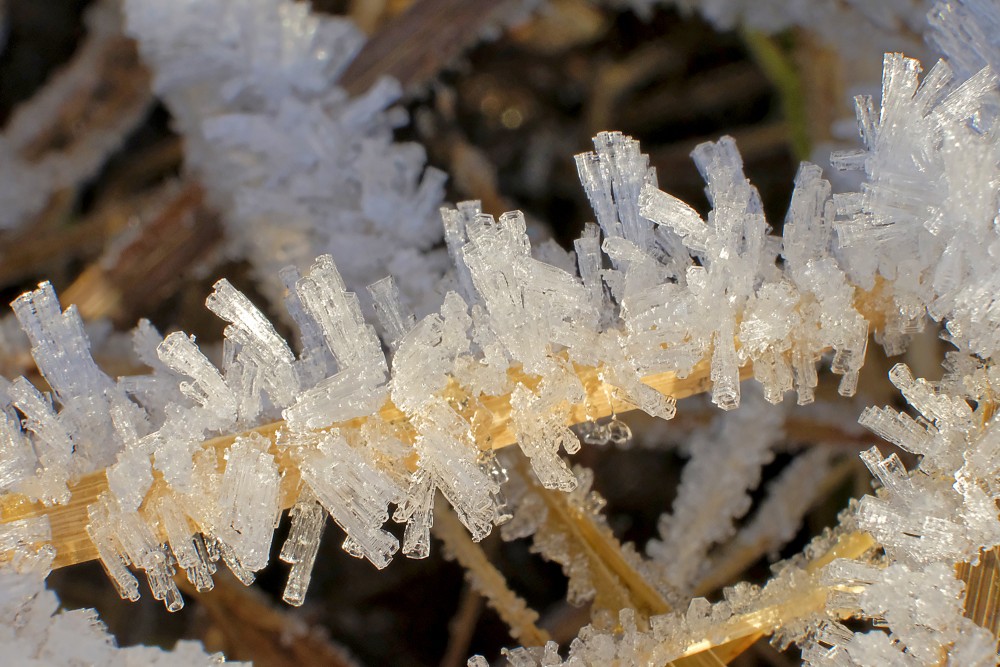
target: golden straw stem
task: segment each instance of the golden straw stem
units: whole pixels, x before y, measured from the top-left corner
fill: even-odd
[[[102,470],[84,476],[70,484],[71,498],[69,503],[47,507],[18,494],[0,495],[0,523],[45,515],[49,518],[56,555],[53,567],[57,568],[96,559],[97,552],[85,530],[88,520],[87,508],[107,489],[106,473]],[[617,392],[601,380],[599,368],[577,366],[576,371],[588,393],[587,403],[570,407],[567,423],[574,424],[632,410],[636,407],[616,398]],[[213,448],[219,456],[220,466],[224,466],[224,454],[237,438],[256,433],[268,438],[272,445],[272,451],[283,471],[282,504],[286,509],[294,503],[298,472],[290,458],[275,442],[285,422],[273,422],[241,433],[217,437],[203,442],[203,448]],[[662,393],[678,399],[705,392],[711,387],[708,361],[700,363],[686,378],[679,378],[673,373],[662,373],[643,378],[644,383]],[[511,410],[509,396],[484,396],[480,403],[492,417],[486,435],[494,449],[509,446],[517,441],[510,423]],[[407,416],[388,400],[377,415],[391,425],[408,426]],[[537,378],[527,376],[517,369],[511,369],[512,380],[530,385],[537,385]],[[336,424],[330,428],[357,429],[367,420],[367,416]],[[741,368],[741,379],[750,378],[752,370],[749,364]],[[413,433],[412,427],[400,431]],[[155,493],[159,484],[150,493]]]

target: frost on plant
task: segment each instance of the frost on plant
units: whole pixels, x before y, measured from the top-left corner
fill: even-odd
[[[387,78],[354,99],[335,83],[364,43],[364,37],[348,20],[315,14],[306,3],[285,0],[256,0],[240,3],[207,0],[185,1],[181,7],[148,0],[125,0],[126,31],[137,39],[142,56],[154,71],[154,91],[166,102],[185,141],[186,164],[205,184],[212,200],[222,210],[233,248],[253,261],[263,288],[273,304],[280,304],[284,287],[277,274],[288,264],[304,271],[318,255],[332,254],[352,293],[383,277],[386,269],[402,278],[411,272],[430,277],[444,270],[443,254],[428,251],[442,237],[435,215],[443,197],[444,174],[425,165],[423,146],[393,142],[393,129],[406,122],[405,112],[392,106],[402,94],[398,82]],[[425,313],[436,295],[424,292],[418,281],[400,283],[408,298]]]
[[[924,664],[947,652],[955,665],[993,664],[996,638],[966,617],[956,567],[999,545],[996,396],[1000,382],[991,356],[999,350],[997,188],[1000,181],[996,40],[974,28],[997,24],[997,8],[983,3],[939,3],[932,12],[933,36],[947,56],[921,77],[921,63],[898,54],[885,55],[881,98],[857,97],[862,148],[834,155],[834,166],[863,175],[858,192],[836,193],[815,164],[800,165],[780,236],[773,231],[731,136],[698,145],[691,155],[706,184],[707,216],[664,191],[638,142],[617,132],[601,132],[575,165],[595,216],[571,252],[532,249],[522,212],[489,215],[474,201],[439,210],[441,175],[423,167],[421,148],[393,143],[395,84],[386,81],[354,100],[332,84],[362,42],[348,23],[314,15],[305,4],[268,0],[242,4],[192,0],[181,10],[144,0],[126,0],[127,20],[188,143],[188,161],[226,212],[236,245],[253,259],[269,294],[296,327],[298,344],[285,341],[263,310],[223,278],[205,303],[226,324],[220,364],[184,331],[161,335],[146,321],[134,331],[136,356],[151,369],[145,376],[112,379],[93,361],[89,337],[74,306],[64,310],[48,282],[14,300],[14,309],[50,395],[22,377],[0,385],[0,490],[47,506],[71,503],[70,487],[87,475],[107,475],[102,495],[87,508],[86,535],[121,597],[134,600],[145,587],[171,611],[184,605],[174,576],[205,592],[222,566],[248,585],[267,563],[282,510],[291,507],[291,529],[278,557],[291,566],[283,599],[302,605],[328,514],[347,553],[384,569],[396,555],[427,557],[436,518],[449,511],[477,543],[501,525],[507,538],[525,537],[568,573],[570,602],[594,601],[592,621],[561,655],[554,644],[507,651],[511,664],[662,664],[766,632],[780,644],[798,642],[808,665]],[[917,457],[914,470],[874,446],[861,456],[879,487],[843,512],[839,528],[815,539],[802,556],[777,565],[767,585],[736,584],[714,604],[700,596],[714,566],[776,549],[795,532],[803,502],[831,469],[835,456],[819,448],[801,456],[770,485],[757,514],[738,527],[785,426],[784,396],[793,392],[800,407],[815,402],[822,368],[840,376],[839,394],[855,395],[871,334],[888,354],[900,353],[929,318],[943,324],[954,347],[941,382],[918,379],[902,364],[889,377],[919,418],[887,408],[866,408],[859,421],[878,436]],[[701,375],[719,412],[711,427],[692,439],[674,507],[643,552],[620,545],[602,519],[591,473],[566,461],[587,441],[628,439],[614,411],[622,406],[671,420],[684,379]],[[0,612],[30,621],[10,628],[2,643],[58,663],[64,637],[77,636],[88,660],[111,661],[121,654],[84,612],[58,612],[40,583],[54,556],[48,522],[38,518],[3,524]],[[374,268],[417,256],[425,274],[442,273],[443,298],[432,305],[401,276],[385,279]],[[357,294],[368,283],[377,327],[368,320]],[[847,618],[873,621],[891,632],[850,630]],[[492,450],[516,443],[523,457],[497,456]],[[386,526],[389,520],[405,524],[400,541]],[[902,5],[877,20],[908,15]],[[589,423],[610,414],[612,427]],[[191,647],[191,660],[212,660]]]

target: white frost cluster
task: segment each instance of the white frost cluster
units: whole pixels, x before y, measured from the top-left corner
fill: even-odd
[[[887,0],[876,2],[860,0],[668,0],[619,0],[646,14],[657,4],[672,4],[685,13],[698,13],[719,30],[731,30],[742,27],[771,34],[794,28],[805,28],[816,33],[826,42],[846,54],[850,51],[860,49],[877,53],[879,49],[913,46],[906,34],[921,34],[926,24],[926,15],[932,4],[932,0]]]
[[[957,352],[940,384],[916,379],[901,365],[890,377],[922,419],[870,408],[861,423],[921,459],[916,475],[873,448],[862,457],[883,487],[844,518],[845,528],[868,530],[886,552],[884,561],[837,562],[820,574],[837,609],[888,623],[893,633],[853,634],[819,611],[796,632],[814,665],[914,664],[949,647],[960,664],[986,664],[996,647],[963,617],[953,567],[1000,543],[997,418],[983,408],[1000,389],[991,357],[1000,347],[997,202],[1000,165],[995,41],[972,38],[955,68],[943,60],[920,81],[917,61],[886,55],[882,99],[859,98],[858,117],[865,149],[836,156],[836,166],[865,174],[859,192],[836,195],[815,165],[800,166],[781,237],[772,233],[732,138],[701,144],[692,152],[712,206],[707,217],[658,188],[655,172],[634,139],[602,132],[576,165],[596,218],[570,252],[547,249],[548,263],[532,254],[523,214],[485,215],[474,201],[441,210],[447,253],[454,265],[441,306],[418,320],[403,299],[407,284],[381,280],[369,286],[390,360],[356,293],[397,252],[387,240],[397,234],[412,255],[440,237],[427,223],[441,184],[438,174],[419,174],[420,151],[391,143],[393,85],[386,83],[354,101],[329,84],[361,42],[346,24],[312,15],[305,4],[268,0],[240,4],[192,0],[174,6],[127,0],[130,26],[158,71],[157,83],[190,140],[189,154],[236,225],[244,225],[264,268],[289,261],[274,289],[300,333],[296,352],[251,300],[221,279],[206,303],[226,324],[221,366],[214,364],[183,331],[163,337],[145,322],[135,332],[136,355],[153,369],[147,376],[112,379],[98,368],[76,309],[63,310],[48,283],[16,299],[14,308],[51,396],[22,378],[0,385],[0,488],[49,504],[67,502],[69,481],[106,467],[109,490],[89,508],[88,532],[122,597],[139,596],[138,571],[169,610],[183,604],[172,577],[181,570],[202,591],[222,563],[247,584],[267,562],[282,505],[294,499],[292,529],[279,557],[292,566],[284,599],[301,605],[327,514],[343,530],[345,551],[384,568],[398,550],[413,558],[428,555],[435,502],[448,501],[476,541],[505,521],[512,536],[538,531],[545,517],[531,514],[529,491],[513,511],[504,496],[505,471],[488,436],[496,420],[509,426],[541,487],[571,492],[579,506],[592,501],[589,478],[562,460],[581,446],[567,422],[573,407],[590,408],[579,368],[591,367],[612,397],[669,420],[677,403],[642,381],[661,372],[683,377],[708,364],[713,402],[727,411],[741,404],[741,374],[749,362],[769,404],[795,391],[799,405],[813,402],[822,360],[839,376],[841,395],[854,394],[871,329],[890,353],[899,352],[928,316],[944,322]],[[712,442],[697,446],[672,514],[649,550],[663,565],[642,570],[666,591],[691,585],[705,550],[731,535],[779,432],[779,417],[753,410],[724,416]],[[606,664],[615,659],[665,662],[720,634],[729,618],[785,603],[818,578],[790,563],[765,587],[734,586],[717,605],[695,597],[683,613],[645,620],[624,609],[615,635],[589,627],[570,648],[570,659]],[[942,45],[990,8],[975,2],[939,4]],[[507,654],[513,664],[559,663],[553,645]],[[402,543],[384,527],[390,519],[406,524]],[[716,472],[714,504],[698,502]],[[41,620],[60,619],[40,596]],[[45,542],[44,529],[25,524],[32,540]],[[571,594],[581,600],[594,593],[585,582]],[[584,567],[563,548],[567,570]],[[21,610],[36,608],[12,592]]]
[[[249,666],[249,663],[227,663],[222,654],[206,654],[198,642],[180,641],[171,651],[145,646],[119,648],[93,609],[62,610],[55,593],[45,588],[44,579],[56,552],[45,543],[52,538],[45,517],[0,525],[0,549],[8,558],[0,569],[0,653],[5,664],[21,667],[71,667],[82,664],[115,667],[192,667],[228,664]]]
[[[101,78],[108,71],[104,61],[120,56],[122,37],[120,12],[115,0],[103,0],[92,4],[84,16],[88,34],[71,62],[53,76],[44,88],[30,100],[18,107],[6,124],[0,138],[0,229],[14,229],[24,224],[41,211],[56,192],[75,186],[95,175],[111,154],[121,147],[129,132],[144,118],[153,98],[149,91],[137,91],[133,98],[117,105],[113,114],[103,113],[112,122],[98,123],[67,138],[66,146],[40,154],[37,143],[45,139],[45,134],[66,121],[60,118],[68,101],[102,84]],[[6,37],[5,17],[0,19],[0,49]],[[81,118],[78,123],[95,122],[93,118]],[[10,10],[0,5],[0,14]]]
[[[885,562],[872,564],[837,560],[823,574],[826,583],[842,590],[831,605],[843,614],[882,619],[892,629],[892,637],[880,632],[852,633],[832,620],[807,643],[804,655],[807,665],[852,667],[871,664],[926,665],[948,650],[950,664],[994,665],[997,658],[994,636],[964,616],[963,585],[955,576],[956,562],[977,562],[982,551],[1000,545],[1000,517],[996,514],[998,421],[973,410],[971,403],[983,404],[988,395],[997,390],[995,369],[953,352],[948,362],[952,369],[939,384],[913,378],[906,366],[898,365],[890,373],[892,381],[922,418],[917,420],[888,408],[868,408],[860,422],[892,444],[921,457],[916,471],[907,471],[895,453],[884,458],[875,446],[861,456],[881,485],[877,495],[862,498],[857,514],[858,526],[873,535],[885,551]]]
[[[185,667],[250,664],[227,662],[221,654],[206,654],[198,642],[180,641],[171,651],[145,646],[119,648],[93,609],[61,610],[56,594],[44,588],[43,576],[38,573],[19,574],[0,569],[0,643],[4,663],[26,667],[69,667],[82,664],[101,665],[111,667]]]
[[[383,568],[401,545],[382,527],[389,517],[407,524],[401,551],[416,558],[427,555],[435,494],[439,490],[477,540],[509,517],[499,485],[504,473],[479,434],[491,423],[484,397],[510,395],[511,426],[538,479],[547,488],[573,490],[578,480],[559,455],[576,453],[581,441],[566,425],[568,411],[588,396],[574,365],[599,367],[601,378],[617,396],[657,416],[671,418],[676,402],[640,381],[654,372],[688,373],[703,359],[711,359],[714,401],[729,409],[739,403],[739,368],[751,359],[772,403],[795,385],[806,403],[816,382],[815,365],[826,348],[834,348],[833,370],[846,374],[841,390],[849,394],[863,358],[866,324],[857,311],[831,252],[829,188],[805,166],[786,227],[785,262],[778,264],[781,240],[768,234],[757,193],[744,178],[738,153],[729,138],[694,151],[715,207],[706,220],[655,187],[655,176],[634,140],[608,132],[595,139],[596,152],[578,156],[579,169],[605,239],[594,226],[557,267],[532,257],[522,214],[508,213],[495,220],[472,202],[442,211],[449,251],[456,261],[455,286],[439,310],[415,322],[390,284],[372,288],[388,339],[397,341],[390,366],[375,332],[329,256],[320,257],[304,276],[293,268],[283,272],[289,317],[299,325],[302,347],[296,355],[261,311],[224,279],[216,284],[206,303],[226,323],[221,368],[213,364],[183,331],[162,337],[146,322],[135,333],[136,354],[153,368],[149,377],[111,379],[96,366],[76,309],[62,310],[47,283],[17,299],[15,309],[53,396],[43,395],[23,378],[7,386],[4,487],[50,503],[67,501],[67,481],[106,466],[109,490],[90,510],[89,532],[123,597],[136,598],[140,586],[128,567],[143,571],[154,595],[173,610],[183,604],[170,576],[180,567],[197,587],[206,589],[220,560],[246,583],[266,564],[283,494],[313,499],[295,512],[309,517],[317,501],[346,533],[345,549]],[[201,444],[214,436],[243,432],[224,451],[228,465],[218,473],[217,452]],[[407,418],[414,433],[406,435],[378,412],[388,397]],[[302,526],[312,542],[284,551],[292,565],[310,561],[318,531]],[[293,463],[302,473],[301,487],[284,488],[281,461]],[[308,572],[298,566],[286,597],[298,601]],[[283,418],[275,444],[251,428]],[[777,328],[754,313],[783,308],[787,319]],[[365,428],[330,430],[331,425],[366,416]],[[405,440],[413,440],[417,466],[407,468]],[[168,488],[154,488],[154,470]]]
[[[404,277],[412,273],[430,276],[444,273],[443,255],[429,251],[441,237],[435,214],[443,195],[444,173],[425,166],[425,149],[416,143],[394,143],[392,131],[407,120],[404,111],[392,106],[402,94],[398,82],[383,78],[364,94],[352,98],[335,83],[364,43],[364,37],[349,20],[313,13],[308,3],[285,0],[187,0],[165,3],[154,0],[124,0],[128,33],[138,40],[141,53],[154,72],[154,91],[165,101],[185,142],[185,158],[222,214],[234,251],[252,261],[265,293],[273,304],[280,304],[285,285],[276,279],[281,268],[291,264],[304,271],[317,255],[332,254],[351,291],[357,292],[388,272]],[[404,293],[424,312],[430,308],[426,286],[408,280],[401,283]]]

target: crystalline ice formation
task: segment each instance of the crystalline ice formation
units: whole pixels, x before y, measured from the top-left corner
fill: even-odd
[[[927,312],[948,322],[953,340],[969,353],[990,354],[997,340],[990,303],[995,206],[994,77],[987,68],[958,84],[941,64],[918,86],[916,62],[889,56],[881,112],[868,100],[859,105],[867,152],[838,157],[839,166],[862,169],[869,179],[861,193],[835,197],[816,166],[801,166],[781,239],[771,233],[732,138],[699,145],[692,154],[707,183],[711,210],[706,218],[657,188],[655,173],[633,139],[603,132],[576,164],[596,217],[570,254],[549,250],[533,257],[522,214],[484,215],[475,202],[442,211],[445,241],[456,268],[441,306],[419,320],[410,316],[403,283],[379,282],[370,289],[392,353],[390,364],[354,293],[361,276],[350,269],[367,250],[363,242],[341,266],[324,254],[303,274],[302,258],[314,252],[313,238],[286,253],[298,265],[281,273],[282,300],[300,332],[298,355],[257,307],[225,280],[217,283],[207,305],[227,323],[220,367],[182,331],[162,338],[146,324],[136,334],[137,353],[154,371],[151,382],[110,379],[91,360],[88,339],[74,310],[63,311],[48,285],[20,297],[15,305],[52,398],[21,379],[4,386],[1,483],[49,502],[65,500],[67,480],[107,466],[109,492],[90,508],[89,532],[122,596],[137,597],[140,585],[129,567],[143,570],[155,595],[175,609],[181,602],[170,577],[178,566],[203,590],[220,559],[244,582],[265,565],[281,503],[296,499],[293,530],[281,554],[292,567],[285,598],[301,605],[327,512],[344,532],[345,550],[384,567],[398,549],[413,557],[427,556],[438,491],[477,540],[510,517],[488,434],[495,418],[509,426],[542,486],[587,494],[562,456],[580,447],[566,423],[572,406],[587,408],[588,395],[577,369],[586,365],[608,393],[660,417],[673,416],[675,401],[642,382],[658,372],[685,375],[708,363],[714,403],[726,409],[739,405],[741,369],[751,362],[767,402],[777,403],[793,388],[802,404],[813,401],[818,362],[828,351],[844,395],[854,392],[871,322],[885,320],[881,342],[897,352]],[[200,74],[161,68],[160,89],[211,115],[177,114],[200,133],[191,153],[222,180],[220,199],[264,222],[287,210],[286,189],[317,203],[302,214],[305,226],[334,202],[354,226],[371,223],[375,240],[394,222],[383,217],[408,208],[416,223],[401,235],[420,248],[434,237],[421,231],[425,204],[383,206],[365,195],[319,192],[328,153],[347,139],[325,124],[332,113],[350,126],[350,140],[367,132],[360,120],[388,99],[389,87],[350,103],[323,80],[344,64],[345,54],[319,53],[316,32],[340,30],[297,4],[260,0],[261,16],[279,17],[290,38],[262,61],[244,57],[239,36],[264,27],[241,22],[238,8],[191,0],[193,25],[170,24],[193,44],[208,37],[200,20],[216,19],[224,37]],[[864,424],[922,458],[926,479],[904,471],[899,458],[870,452],[863,457],[884,488],[860,505],[859,519],[898,564],[918,572],[1000,541],[991,486],[981,480],[996,478],[992,423],[978,423],[970,406],[992,387],[992,371],[954,359],[954,369],[977,379],[963,394],[956,379],[934,386],[897,367],[891,378],[924,418],[921,422],[878,409],[865,412]],[[778,432],[777,414],[743,410],[718,432],[723,441],[699,446],[661,537],[674,588],[695,582],[704,550],[731,535]],[[298,135],[276,141],[285,126],[317,129],[322,153],[305,152]],[[565,556],[576,599],[591,595],[585,563]],[[130,0],[135,31],[154,30],[141,21],[172,16]],[[525,536],[541,524],[519,511],[507,533]],[[691,633],[709,622],[701,601],[683,619]],[[356,154],[373,169],[381,154],[364,139]],[[402,545],[384,528],[393,504],[392,519],[406,523]],[[282,466],[299,468],[299,487],[283,488]],[[493,415],[484,405],[504,396],[511,414]],[[710,481],[720,488],[709,506],[697,496]],[[346,53],[357,46],[352,32],[337,33]],[[165,46],[152,39],[144,46],[154,61]],[[225,168],[238,155],[246,173]],[[195,90],[204,76],[220,85]]]
[[[714,543],[723,541],[735,533],[734,521],[744,515],[750,508],[751,500],[749,494],[759,484],[762,467],[773,459],[773,448],[783,437],[782,423],[784,419],[781,410],[766,404],[758,394],[749,396],[740,410],[718,416],[712,428],[697,433],[690,442],[691,460],[685,466],[671,514],[661,516],[659,524],[659,540],[651,540],[647,545],[647,551],[672,586],[681,589],[696,582],[708,550]]]
[[[898,365],[890,376],[913,407],[924,416],[921,424],[904,415],[895,416],[893,411],[869,409],[861,418],[862,423],[905,450],[922,454],[919,469],[923,474],[908,474],[896,454],[885,458],[874,448],[861,456],[883,487],[880,495],[863,497],[859,511],[860,524],[878,538],[897,563],[923,563],[951,559],[974,559],[980,548],[988,549],[1000,543],[1000,526],[993,500],[996,492],[991,481],[998,471],[995,459],[997,448],[994,420],[982,426],[966,400],[982,400],[982,395],[949,395],[925,380],[914,380],[905,366]]]
[[[921,327],[924,313],[946,322],[955,345],[989,358],[1000,346],[1000,327],[991,296],[995,291],[996,272],[992,269],[1000,241],[993,221],[996,214],[996,183],[1000,175],[1000,144],[996,137],[997,76],[988,66],[964,80],[956,77],[947,61],[941,61],[919,82],[920,63],[897,54],[885,54],[881,107],[868,97],[857,99],[858,121],[867,150],[834,156],[837,167],[864,171],[866,181],[861,192],[836,197],[838,220],[835,224],[842,246],[848,276],[853,283],[869,287],[882,278],[896,307],[890,310],[882,337],[898,348],[896,340]]]
[[[294,267],[282,272],[287,310],[300,329],[301,351],[297,356],[259,309],[225,280],[216,284],[207,306],[227,322],[221,367],[216,367],[183,331],[162,338],[146,322],[134,334],[137,353],[153,370],[152,378],[113,381],[96,368],[75,310],[62,311],[49,286],[25,295],[15,304],[40,367],[54,389],[54,404],[23,379],[6,388],[12,404],[28,418],[26,434],[10,419],[4,445],[13,455],[4,474],[13,488],[46,488],[50,500],[64,499],[66,480],[108,461],[109,495],[93,509],[91,529],[109,573],[127,598],[138,594],[138,585],[126,566],[144,569],[156,594],[175,606],[162,561],[169,553],[200,588],[210,587],[213,563],[221,559],[245,582],[264,566],[281,497],[279,460],[301,469],[304,487],[346,533],[345,549],[383,567],[400,546],[382,527],[395,503],[394,520],[407,522],[401,551],[413,557],[427,555],[435,496],[439,490],[477,540],[509,517],[487,434],[494,419],[483,398],[509,396],[509,425],[543,486],[571,491],[578,481],[559,453],[575,454],[581,443],[566,424],[570,408],[589,401],[576,367],[594,366],[605,391],[658,417],[672,417],[676,401],[641,382],[644,376],[661,372],[688,373],[702,360],[710,360],[714,401],[727,408],[738,403],[740,366],[752,360],[768,401],[777,402],[793,386],[806,403],[816,383],[815,364],[826,349],[834,349],[833,369],[844,374],[848,394],[863,357],[866,326],[833,252],[829,187],[811,166],[802,167],[786,224],[783,250],[768,232],[756,190],[744,179],[740,157],[730,138],[696,148],[695,160],[707,179],[713,208],[707,220],[656,188],[655,175],[634,139],[608,132],[595,138],[596,151],[577,160],[600,227],[590,226],[572,255],[548,252],[562,268],[532,257],[522,214],[483,215],[475,202],[442,211],[458,292],[448,292],[439,310],[415,322],[389,282],[371,289],[394,351],[390,369],[376,334],[330,256],[321,256],[304,276]],[[288,547],[290,601],[301,603],[320,523],[314,503],[296,511],[311,546]],[[200,447],[206,439],[255,427],[280,416],[286,420],[273,442],[252,431],[218,446],[228,465],[218,473],[215,450]],[[389,397],[406,418],[412,450],[376,415]],[[70,456],[83,432],[108,434],[91,457]],[[156,470],[161,472],[169,490],[143,509]],[[366,427],[337,434],[327,428],[354,418],[367,418]],[[155,543],[149,530],[156,529],[166,544]]]
[[[388,372],[381,346],[373,328],[365,323],[356,295],[348,291],[331,257],[326,255],[318,258],[307,276],[295,282],[295,290],[304,311],[303,317],[314,322],[323,343],[335,362],[336,373],[320,381],[315,387],[307,388],[283,414],[292,429],[314,429],[372,412],[384,401],[384,385]]]
[[[882,619],[892,630],[892,642],[880,641],[888,635],[878,632],[849,634],[846,642],[834,642],[834,648],[825,653],[814,650],[810,651],[805,662],[809,665],[843,664],[835,660],[846,653],[850,665],[898,664],[905,665],[929,664],[936,661],[942,653],[950,653],[950,660],[962,659],[962,664],[987,666],[996,663],[995,639],[987,629],[978,626],[964,616],[961,593],[962,585],[948,564],[938,562],[915,570],[901,563],[879,568],[835,560],[827,569],[823,577],[831,584],[846,587],[853,592],[848,597],[856,599],[857,611],[868,617]],[[838,598],[840,605],[848,598],[841,594]]]
[[[393,129],[405,121],[405,113],[392,106],[402,94],[396,81],[382,80],[361,96],[352,99],[335,83],[362,45],[365,38],[348,20],[314,13],[308,5],[288,0],[256,0],[236,3],[223,0],[191,0],[167,7],[154,0],[128,0],[124,3],[129,33],[138,39],[143,57],[154,71],[155,91],[164,99],[186,141],[185,159],[207,187],[212,201],[221,208],[234,247],[253,262],[266,294],[278,305],[284,288],[277,279],[279,270],[290,263],[304,271],[317,255],[332,253],[352,293],[383,277],[384,268],[406,254],[406,269],[439,276],[444,267],[436,253],[425,253],[441,236],[435,215],[442,198],[444,174],[426,166],[423,147],[392,142]],[[432,294],[422,292],[417,281],[400,281],[402,292],[426,313]]]
[[[371,457],[371,452],[351,446],[340,434],[335,431],[325,435],[316,449],[303,453],[300,465],[303,479],[317,499],[347,535],[344,547],[351,554],[366,558],[378,568],[385,567],[398,549],[398,541],[381,527],[389,518],[388,505],[400,501],[402,492],[388,476],[378,469]]]
[[[293,606],[300,606],[304,601],[326,519],[326,513],[312,493],[302,493],[290,512],[292,519],[289,535],[282,548],[280,555],[281,560],[292,565],[282,599]]]
[[[719,272],[729,272],[723,264],[716,265],[709,260],[697,267],[688,256],[689,252],[699,254],[707,252],[710,245],[725,253],[737,250],[729,243],[713,244],[713,230],[692,211],[650,184],[643,190],[639,206],[642,215],[660,225],[668,233],[665,251],[680,252],[683,263],[674,274],[658,280],[626,280],[626,293],[621,298],[623,319],[629,333],[627,349],[641,375],[673,368],[685,374],[710,350],[714,349],[712,366],[713,400],[727,408],[738,406],[737,363],[733,342],[735,333],[732,318],[734,310],[747,295],[734,294],[732,299],[725,298],[726,278]],[[629,273],[641,258],[637,257],[629,261]],[[725,223],[723,215],[723,224],[743,224],[734,218]],[[713,150],[704,145],[703,158]],[[696,322],[704,322],[702,326],[689,327]],[[755,256],[751,263],[755,268],[758,260]],[[732,270],[739,271],[737,259]],[[737,236],[730,236],[733,242],[737,242]]]
[[[44,587],[44,572],[48,569],[19,571],[6,566],[0,570],[0,647],[6,664],[28,667],[68,667],[81,664],[106,665],[110,667],[129,667],[135,665],[175,666],[194,667],[227,664],[249,666],[249,663],[227,663],[221,654],[206,654],[198,642],[181,641],[171,651],[143,646],[119,648],[93,609],[62,610],[56,595]]]

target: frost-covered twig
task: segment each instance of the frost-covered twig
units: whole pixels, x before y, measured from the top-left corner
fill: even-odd
[[[13,229],[22,225],[41,210],[58,190],[80,185],[95,174],[111,153],[120,148],[129,133],[145,116],[153,100],[149,88],[148,73],[138,61],[134,43],[122,34],[120,11],[116,0],[102,0],[87,10],[86,21],[89,32],[72,61],[54,76],[48,84],[28,102],[17,108],[0,136],[0,229]]]

